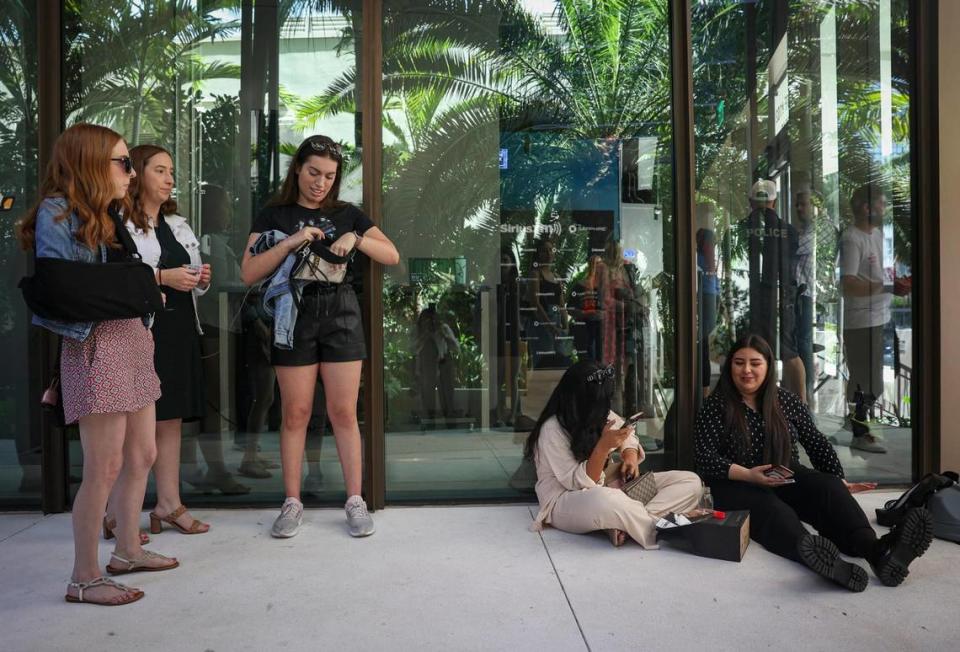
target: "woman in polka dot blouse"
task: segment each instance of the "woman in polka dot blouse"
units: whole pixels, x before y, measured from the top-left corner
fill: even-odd
[[[869,582],[866,571],[859,565],[842,560],[839,553],[866,559],[883,585],[898,586],[908,574],[908,565],[927,550],[932,537],[932,523],[929,513],[920,507],[911,511],[902,524],[879,539],[851,493],[876,487],[873,483],[847,483],[836,452],[814,424],[805,405],[794,394],[778,387],[771,367],[775,359],[767,342],[757,335],[747,335],[731,348],[716,387],[697,414],[694,435],[695,455],[697,470],[710,486],[718,510],[750,510],[750,536],[773,553],[798,562],[851,591],[863,591]],[[816,470],[800,465],[797,443],[803,446]],[[792,479],[774,471],[778,465],[791,469]],[[811,524],[820,534],[810,535],[801,522]]]

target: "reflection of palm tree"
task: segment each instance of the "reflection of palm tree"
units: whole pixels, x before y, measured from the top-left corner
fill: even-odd
[[[550,21],[531,15],[518,2],[495,2],[431,2],[430,11],[387,10],[384,19],[384,128],[396,141],[385,153],[387,210],[397,215],[418,215],[414,228],[434,236],[448,233],[462,243],[464,221],[481,232],[494,227],[501,190],[496,157],[500,133],[536,129],[562,133],[554,142],[545,143],[550,155],[541,158],[535,174],[514,176],[531,182],[530,197],[571,189],[564,163],[576,154],[567,144],[578,138],[598,142],[656,132],[669,123],[669,95],[668,24],[665,2],[560,0]],[[299,117],[305,123],[352,108],[357,71],[351,69],[330,85],[324,94],[301,103]]]
[[[65,103],[70,122],[87,120],[110,123],[136,143],[145,140],[168,142],[173,136],[179,107],[192,97],[203,80],[239,77],[239,66],[202,60],[196,50],[200,44],[232,34],[238,27],[237,20],[224,20],[221,15],[238,4],[227,0],[212,0],[201,3],[202,9],[196,9],[192,0],[158,0],[68,0],[64,6],[67,49],[65,69],[73,72],[67,77]]]
[[[36,186],[37,124],[38,108],[36,90],[38,81],[34,53],[36,47],[35,14],[20,0],[5,3],[4,10],[0,15],[0,152],[0,176],[4,181],[6,191],[21,195]],[[13,181],[21,178],[25,183],[14,188]]]
[[[5,4],[0,16],[0,177],[3,194],[15,196],[14,214],[2,213],[5,222],[11,225],[21,212],[27,209],[37,186],[38,137],[37,130],[38,107],[36,91],[37,85],[35,10],[27,3],[16,0]],[[0,269],[6,270],[5,279],[0,285],[0,310],[5,316],[0,325],[0,336],[4,341],[4,348],[20,345],[7,339],[15,329],[26,329],[26,312],[16,295],[16,281],[22,256],[15,238],[15,229],[7,227],[0,234]]]

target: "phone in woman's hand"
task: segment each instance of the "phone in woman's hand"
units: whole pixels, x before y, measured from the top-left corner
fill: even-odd
[[[763,472],[766,477],[782,481],[785,484],[791,484],[795,482],[794,473],[791,469],[781,465],[775,465]]]
[[[643,412],[638,412],[625,420],[621,428],[625,428],[634,426],[640,421],[644,414]]]

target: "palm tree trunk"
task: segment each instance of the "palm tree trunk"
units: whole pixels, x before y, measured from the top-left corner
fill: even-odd
[[[134,109],[131,132],[130,133],[130,145],[135,146],[140,143],[141,120],[142,110],[142,102],[138,93],[138,98],[134,105]]]

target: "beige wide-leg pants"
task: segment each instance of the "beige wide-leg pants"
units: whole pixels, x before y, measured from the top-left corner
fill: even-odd
[[[686,471],[667,471],[654,474],[657,490],[657,495],[646,504],[631,499],[621,489],[604,486],[577,491],[569,491],[562,495],[554,505],[547,523],[561,530],[573,533],[582,533],[599,530],[614,529],[622,530],[643,547],[649,549],[657,549],[655,523],[658,517],[670,512],[685,512],[698,506],[702,491],[702,484],[698,474]]]

